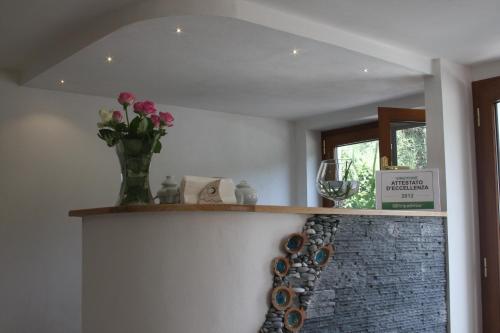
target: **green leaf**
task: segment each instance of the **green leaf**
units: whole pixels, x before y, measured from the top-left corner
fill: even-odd
[[[135,117],[130,123],[130,134],[133,136],[137,136],[138,134],[138,129],[141,119],[140,117]]]
[[[105,141],[109,147],[111,147],[115,145],[118,141],[120,137],[120,135],[116,132],[110,129],[100,129],[98,132],[98,137]]]
[[[127,125],[124,123],[116,123],[116,125],[114,127],[117,132],[127,132]]]
[[[152,133],[153,129],[153,125],[151,119],[144,117],[135,117],[130,124],[130,134],[133,136],[138,137],[142,137]]]
[[[154,153],[160,153],[162,148],[162,145],[160,141],[158,140],[157,140],[154,145],[153,152]]]
[[[139,123],[137,129],[137,134],[140,136],[147,134],[153,127],[152,121],[148,118],[142,118]]]

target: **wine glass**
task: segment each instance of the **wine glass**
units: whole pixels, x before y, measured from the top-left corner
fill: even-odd
[[[353,161],[350,159],[333,159],[329,160],[325,160],[321,162],[317,175],[316,182],[316,189],[321,196],[335,202],[335,207],[339,207],[344,200],[358,193],[359,188],[359,184],[358,180],[355,180],[354,169],[352,165]]]

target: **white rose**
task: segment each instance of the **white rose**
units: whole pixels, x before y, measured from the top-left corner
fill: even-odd
[[[107,109],[100,109],[99,112],[98,112],[101,119],[101,123],[105,124],[106,123],[110,122],[112,119],[112,111],[111,111]]]

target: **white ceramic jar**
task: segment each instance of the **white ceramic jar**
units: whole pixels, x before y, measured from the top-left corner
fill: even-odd
[[[256,204],[258,200],[258,196],[256,190],[249,185],[245,180],[244,180],[239,183],[236,187],[235,193],[237,201],[240,204],[254,205]]]
[[[169,176],[167,176],[165,181],[163,182],[162,183],[162,187],[157,193],[157,195],[159,199],[161,204],[175,204],[179,202],[179,187],[177,183],[175,182],[173,177]]]

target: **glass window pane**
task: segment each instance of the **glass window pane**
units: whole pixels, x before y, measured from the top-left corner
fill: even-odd
[[[350,144],[337,147],[334,155],[338,159],[352,159],[353,161],[351,168],[353,175],[360,182],[359,187],[359,193],[348,199],[343,202],[342,206],[346,208],[375,208],[375,171],[379,170],[379,144],[378,140]]]
[[[393,164],[401,166],[407,166],[411,169],[425,168],[427,164],[426,126],[422,123],[391,123],[392,154]]]

